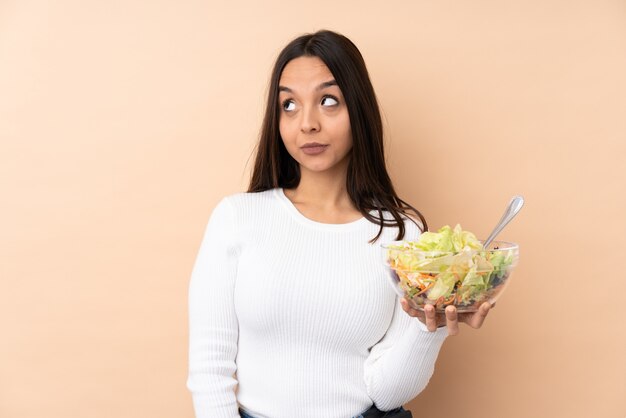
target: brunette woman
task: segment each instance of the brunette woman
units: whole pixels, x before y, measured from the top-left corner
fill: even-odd
[[[432,374],[438,353],[447,335],[457,333],[459,321],[478,329],[491,308],[487,302],[476,314],[459,315],[452,306],[442,315],[429,308],[422,312],[408,308],[405,300],[399,300],[387,281],[380,258],[380,244],[399,239],[416,239],[427,226],[422,214],[397,196],[385,166],[382,123],[376,97],[360,52],[348,38],[330,31],[322,31],[293,39],[279,55],[272,73],[266,110],[249,191],[225,197],[212,212],[192,274],[189,295],[190,333],[190,369],[187,385],[192,393],[197,418],[297,418],[411,417],[402,407],[425,388]]]

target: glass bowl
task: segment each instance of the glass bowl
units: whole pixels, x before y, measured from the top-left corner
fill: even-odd
[[[395,241],[381,245],[383,261],[391,284],[398,295],[407,299],[413,308],[421,310],[428,304],[434,305],[437,311],[443,312],[447,306],[454,305],[458,312],[475,312],[484,301],[494,303],[503,292],[509,282],[511,274],[519,259],[519,248],[517,244],[503,241],[493,241],[488,249],[476,250],[465,250],[457,252],[423,251],[409,247],[406,241]]]

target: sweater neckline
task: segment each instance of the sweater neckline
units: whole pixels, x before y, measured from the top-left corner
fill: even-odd
[[[285,194],[283,188],[274,188],[274,194],[277,198],[294,218],[299,222],[319,229],[338,231],[344,231],[356,229],[370,222],[364,216],[356,220],[346,223],[334,224],[315,221],[303,215],[288,198]]]

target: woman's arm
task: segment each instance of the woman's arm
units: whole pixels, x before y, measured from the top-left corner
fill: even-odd
[[[386,334],[377,344],[373,346],[365,363],[364,377],[368,393],[378,408],[385,411],[393,409],[403,405],[414,398],[425,388],[433,373],[436,360],[440,349],[448,333],[447,327],[441,328],[434,332],[429,332],[425,325],[416,318],[411,317],[403,311],[398,299],[396,299],[392,321]]]
[[[213,212],[206,229],[193,270],[189,287],[189,371],[187,386],[192,394],[196,418],[230,418],[239,417],[235,391],[237,382],[235,377],[238,334],[238,324],[234,308],[233,296],[237,265],[238,248],[236,230],[236,222],[233,208],[226,198],[220,202]]]

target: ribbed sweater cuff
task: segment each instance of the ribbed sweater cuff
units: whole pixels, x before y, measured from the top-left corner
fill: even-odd
[[[193,393],[192,395],[195,412],[195,418],[240,418],[238,410],[238,406],[236,402],[232,403],[224,403],[220,405],[215,405],[215,396],[205,393]],[[207,405],[211,405],[208,408]]]

